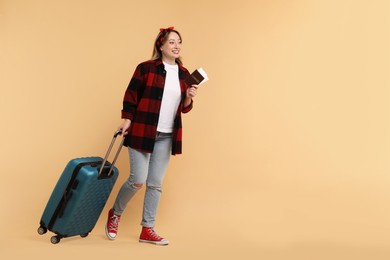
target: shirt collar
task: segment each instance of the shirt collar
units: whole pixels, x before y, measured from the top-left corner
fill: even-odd
[[[159,59],[155,59],[155,64],[156,66],[160,66],[163,65],[162,58],[157,58]],[[182,66],[184,65],[177,63],[176,63],[178,66],[180,70],[185,71],[187,70]]]
[[[162,65],[163,63],[161,58],[157,58],[159,59],[155,59],[155,65],[158,66]]]

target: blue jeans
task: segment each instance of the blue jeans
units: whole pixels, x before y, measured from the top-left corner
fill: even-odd
[[[162,191],[162,183],[169,161],[171,153],[172,137],[172,133],[162,133],[158,132],[156,138],[153,153],[145,153],[129,148],[130,166],[130,176],[121,187],[117,196],[113,209],[116,215],[121,215],[125,209],[128,203],[131,199],[141,187],[134,184],[142,184],[146,183],[146,190],[144,199],[143,214],[141,225],[145,227],[154,227],[156,214]]]

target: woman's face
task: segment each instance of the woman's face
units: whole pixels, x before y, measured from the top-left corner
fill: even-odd
[[[178,34],[174,32],[170,32],[167,40],[160,48],[161,49],[163,58],[168,59],[166,60],[174,61],[178,58],[180,57],[181,44],[181,40]]]

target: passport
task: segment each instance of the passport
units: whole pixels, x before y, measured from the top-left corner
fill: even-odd
[[[207,73],[201,68],[199,68],[193,72],[185,79],[186,83],[190,86],[194,85],[198,85],[198,86],[208,81],[208,78]]]

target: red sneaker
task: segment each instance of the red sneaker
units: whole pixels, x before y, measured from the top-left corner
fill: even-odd
[[[118,226],[121,216],[117,215],[114,214],[113,209],[110,209],[109,213],[108,214],[108,218],[107,223],[105,229],[106,237],[107,235],[108,239],[113,240],[116,238],[118,229]]]
[[[153,228],[147,227],[143,227],[142,230],[140,237],[139,242],[151,243],[157,245],[168,245],[169,243],[169,241],[168,240],[161,237],[155,232]]]

